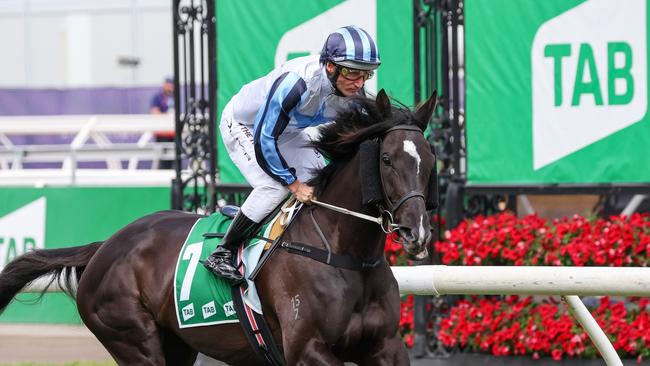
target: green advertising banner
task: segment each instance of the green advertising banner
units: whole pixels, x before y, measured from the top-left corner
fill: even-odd
[[[18,256],[34,248],[56,248],[83,245],[91,242],[105,240],[122,227],[140,217],[159,210],[169,209],[170,195],[170,187],[94,187],[91,188],[0,188],[0,268]],[[76,311],[74,300],[61,293],[45,294],[41,303],[32,304],[38,296],[34,294],[21,294],[15,302],[10,305],[0,317],[0,322],[59,323],[80,323],[80,318]]]
[[[608,0],[466,0],[465,8],[467,173],[469,183],[486,184],[588,183],[633,183],[650,182],[650,119],[648,115],[648,51],[647,0],[612,1]]]
[[[306,55],[319,53],[328,34],[340,27],[353,24],[362,27],[376,39],[380,52],[382,64],[375,77],[367,82],[368,90],[374,92],[384,87],[391,96],[408,105],[413,103],[412,2],[405,1],[351,0],[327,0],[298,2],[291,0],[227,0],[216,1],[218,50],[218,108],[220,112],[233,95],[245,84],[268,73],[275,67],[292,58]],[[221,142],[218,147],[220,179],[224,182],[243,182],[243,179],[228,157]]]

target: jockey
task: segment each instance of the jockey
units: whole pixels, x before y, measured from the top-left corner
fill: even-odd
[[[347,26],[337,30],[329,35],[320,54],[291,59],[265,76],[245,85],[224,108],[220,123],[221,135],[229,155],[253,189],[231,224],[221,243],[202,264],[216,275],[236,284],[244,281],[234,262],[235,253],[240,244],[255,233],[266,216],[285,200],[289,191],[301,202],[308,204],[313,196],[313,187],[304,183],[312,177],[312,170],[324,167],[324,159],[316,150],[309,146],[311,140],[304,128],[332,121],[336,114],[345,104],[348,97],[365,94],[364,82],[373,76],[373,72],[380,64],[378,48],[368,33],[357,26]]]

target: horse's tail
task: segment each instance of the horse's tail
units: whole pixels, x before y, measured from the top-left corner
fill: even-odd
[[[49,285],[55,282],[66,292],[74,298],[75,282],[79,280],[85,267],[103,242],[95,242],[84,246],[55,249],[40,249],[29,252],[8,263],[0,273],[0,313],[2,313],[16,295],[20,291],[35,280],[46,275],[52,275]],[[46,291],[42,290],[41,296]]]

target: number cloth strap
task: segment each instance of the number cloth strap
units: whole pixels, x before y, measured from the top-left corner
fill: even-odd
[[[286,366],[285,361],[283,356],[276,344],[272,334],[262,314],[260,314],[252,310],[245,301],[244,287],[240,285],[236,285],[231,288],[234,307],[242,320],[240,323],[249,343],[259,358],[264,361],[267,365],[274,366]],[[237,255],[238,262],[242,261],[242,248],[239,248]]]

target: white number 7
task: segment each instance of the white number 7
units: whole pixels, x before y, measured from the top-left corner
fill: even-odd
[[[199,242],[197,243],[191,244],[186,247],[182,260],[190,260],[185,276],[183,280],[180,295],[180,300],[185,301],[190,299],[190,295],[191,287],[197,265],[199,261],[202,250],[203,242]]]

